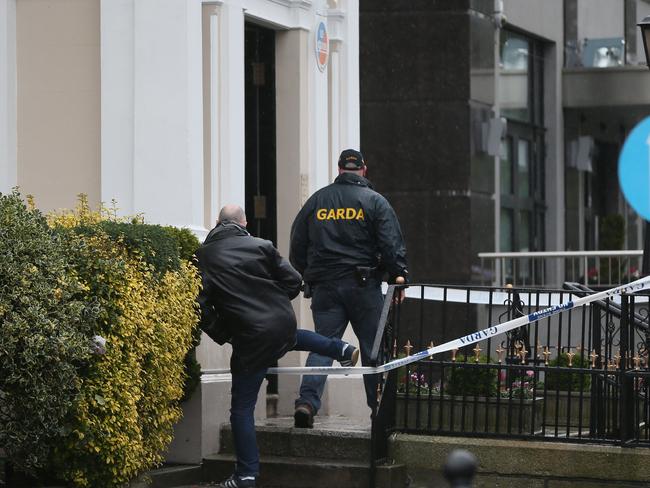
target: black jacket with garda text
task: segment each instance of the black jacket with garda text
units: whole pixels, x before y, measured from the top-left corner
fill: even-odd
[[[296,345],[296,319],[290,300],[298,295],[302,281],[299,274],[269,241],[250,236],[245,229],[234,223],[227,222],[214,228],[196,253],[203,286],[198,299],[202,311],[201,328],[205,330],[208,325],[218,330],[216,335],[222,338],[220,344],[228,340],[232,345],[231,370],[236,373],[257,371],[272,364]]]
[[[334,182],[313,194],[301,209],[294,221],[291,232],[290,261],[308,283],[338,279],[354,275],[357,266],[375,267],[381,262],[381,268],[388,272],[391,282],[398,276],[407,276],[406,248],[396,214],[386,199],[372,189],[370,182],[365,178],[353,173],[341,173]]]

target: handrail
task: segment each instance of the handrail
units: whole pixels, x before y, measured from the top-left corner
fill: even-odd
[[[602,251],[549,251],[527,252],[484,252],[478,253],[478,258],[524,258],[547,257],[604,257],[627,256],[643,256],[643,250],[604,250]]]
[[[370,357],[370,366],[377,366],[379,353],[389,313],[393,300],[396,285],[389,285],[386,294],[375,337]]]
[[[598,300],[594,303],[609,311],[611,313],[618,319],[622,318],[622,308],[617,302]],[[594,293],[594,290],[580,283],[565,282],[564,287],[573,293],[586,295]],[[634,317],[633,325],[637,328],[642,330],[647,333],[650,332],[650,326],[646,323],[647,319],[634,311],[633,317]]]

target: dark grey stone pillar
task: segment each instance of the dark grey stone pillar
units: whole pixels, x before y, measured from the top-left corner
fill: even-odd
[[[388,2],[361,0],[360,9],[361,133],[361,148],[368,163],[369,176],[378,190],[387,197],[398,213],[407,242],[412,278],[427,282],[469,283],[472,278],[472,267],[477,264],[476,250],[493,250],[494,220],[493,201],[473,189],[493,177],[490,160],[487,169],[473,170],[471,147],[470,69],[472,44],[471,23],[482,16],[470,13],[470,0],[407,0]],[[488,44],[493,41],[487,28]],[[477,171],[483,171],[484,175],[477,179]]]

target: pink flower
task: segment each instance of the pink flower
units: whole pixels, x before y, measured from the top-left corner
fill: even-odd
[[[528,377],[532,377],[534,376],[534,372],[532,370],[528,370],[527,372],[526,370],[526,374]]]

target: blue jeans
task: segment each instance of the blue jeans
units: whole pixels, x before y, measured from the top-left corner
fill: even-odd
[[[384,301],[379,280],[370,280],[366,286],[360,287],[356,278],[352,278],[318,283],[314,285],[311,306],[316,332],[326,337],[342,338],[349,321],[359,341],[362,364],[369,365],[371,353]],[[310,404],[316,413],[321,408],[321,399],[327,377],[323,375],[305,375],[302,380],[299,397],[295,404]],[[375,375],[364,375],[364,383],[368,406],[372,409],[376,402],[376,394],[377,380]],[[332,359],[316,353],[310,353],[305,366],[331,366]]]
[[[259,390],[266,374],[267,368],[252,373],[232,375],[231,402],[231,413],[230,417],[237,460],[235,474],[240,477],[249,476],[257,477],[259,473],[259,454],[257,446],[254,419],[254,412]],[[314,351],[334,359],[342,359],[342,350],[345,343],[337,338],[327,338],[310,331],[298,329],[297,334],[297,343],[293,350],[306,351]]]

